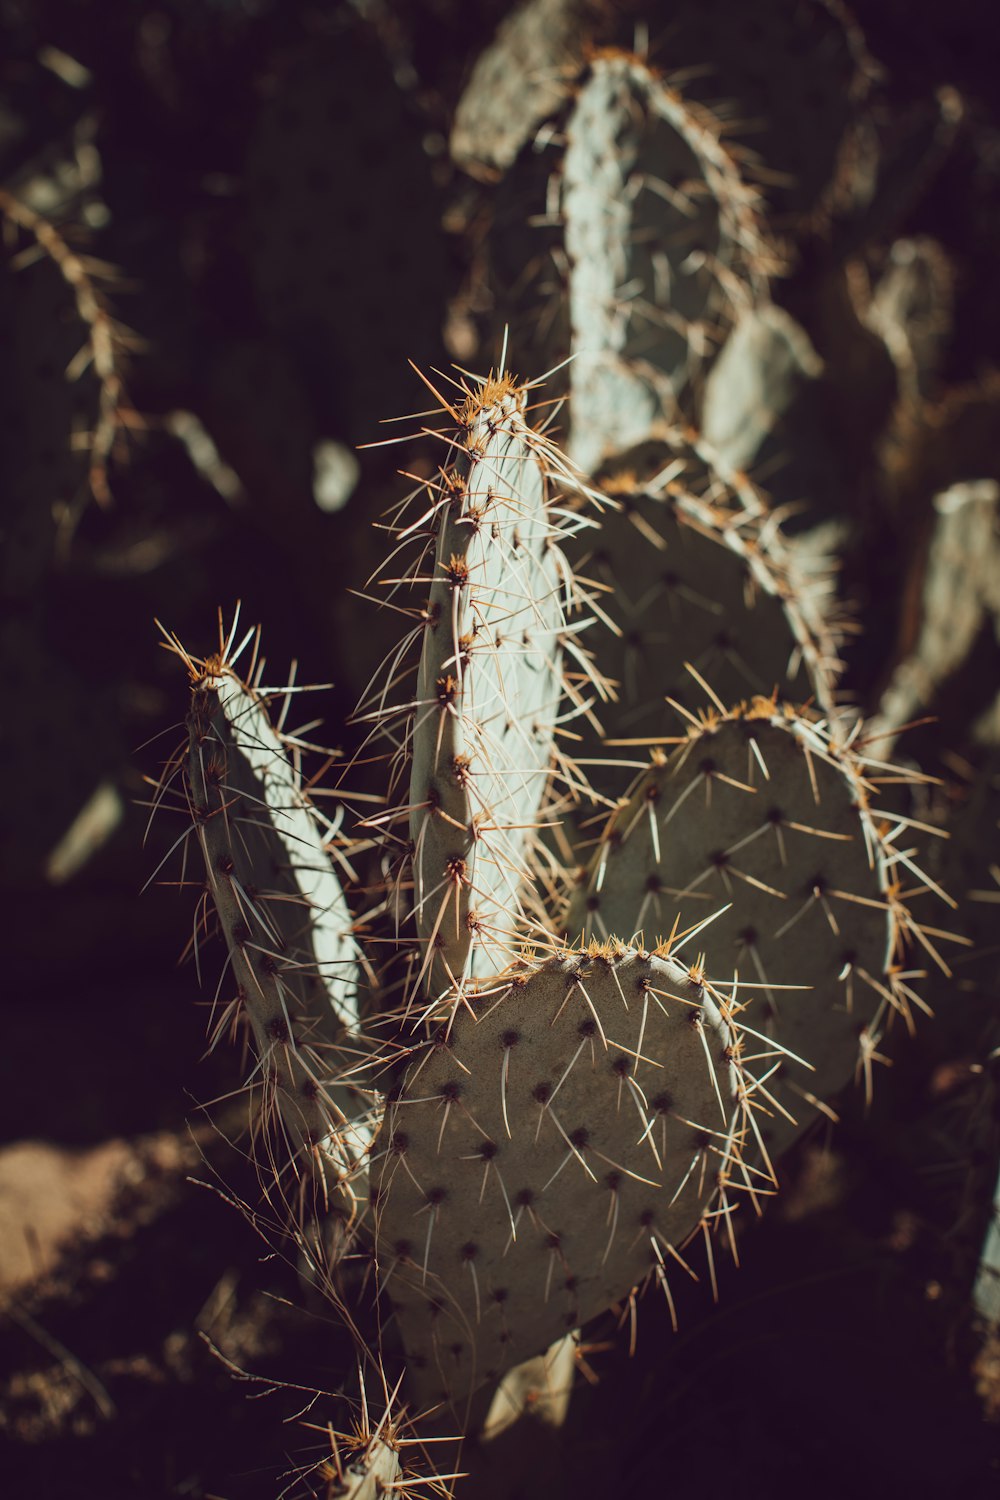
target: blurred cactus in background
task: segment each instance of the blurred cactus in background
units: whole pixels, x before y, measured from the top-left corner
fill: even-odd
[[[33,1490],[58,1497],[91,1468],[102,1495],[162,1495],[506,1497],[704,1485],[741,1483],[744,1444],[719,1452],[717,1434],[754,1429],[756,1485],[775,1488],[832,1443],[830,1487],[960,1483],[972,1493],[991,1467],[1000,1402],[995,1185],[1000,1164],[996,940],[1000,416],[996,99],[982,18],[822,0],[490,3],[231,0],[105,8],[44,0],[0,18],[0,323],[5,339],[2,653],[8,686],[4,893],[17,937],[4,1078],[9,1148],[0,1163],[0,1427]],[[886,1412],[919,1433],[907,1453],[873,1459]]]

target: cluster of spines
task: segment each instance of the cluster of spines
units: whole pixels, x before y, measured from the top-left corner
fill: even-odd
[[[335,1427],[332,1421],[321,1426],[313,1422],[303,1424],[305,1430],[319,1434],[321,1455],[294,1469],[276,1500],[340,1500],[381,1500],[389,1494],[402,1500],[416,1500],[420,1496],[450,1500],[453,1482],[463,1476],[457,1473],[442,1473],[430,1452],[434,1444],[458,1447],[461,1440],[444,1434],[434,1437],[421,1433],[399,1399],[401,1380],[391,1390],[383,1367],[379,1367],[382,1412],[375,1421],[363,1371],[359,1366],[359,1397],[352,1402],[345,1396],[340,1398],[353,1414],[351,1428]]]

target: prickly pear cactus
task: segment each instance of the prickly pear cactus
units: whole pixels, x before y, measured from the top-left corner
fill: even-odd
[[[713,118],[685,103],[678,91],[639,58],[604,51],[593,58],[567,121],[562,193],[566,254],[570,263],[569,308],[574,360],[570,367],[570,456],[589,474],[608,453],[621,452],[649,438],[673,411],[710,345],[713,328],[764,291],[766,257],[755,210],[757,200],[720,141]]]
[[[188,718],[189,742],[182,770],[196,838],[204,858],[208,892],[220,919],[237,988],[236,998],[212,1023],[211,1045],[245,1017],[252,1031],[258,1062],[251,1079],[263,1091],[263,1150],[273,1163],[273,1187],[286,1202],[299,1229],[333,1204],[352,1218],[355,1210],[356,1180],[364,1175],[372,1128],[370,1099],[344,1079],[358,1062],[360,961],[343,892],[328,849],[338,824],[324,824],[304,793],[296,759],[298,746],[282,730],[271,723],[254,656],[247,682],[238,677],[235,665],[255,633],[236,641],[236,622],[223,640],[220,620],[220,651],[204,659],[191,657],[175,639],[167,641],[189,669],[192,693]]]
[[[908,884],[925,885],[908,844],[907,821],[872,806],[879,768],[830,738],[819,724],[767,698],[729,712],[707,711],[676,739],[672,755],[659,754],[638,779],[627,802],[610,818],[566,918],[570,939],[607,939],[662,931],[678,912],[682,925],[710,918],[712,949],[728,970],[753,986],[747,1025],[811,1069],[808,1073],[787,1061],[770,1089],[774,1115],[760,1129],[768,1152],[782,1151],[856,1073],[870,1091],[880,1041],[894,1019],[911,1024],[914,1010],[926,1009],[915,989],[914,954],[946,966],[935,945],[935,934],[919,926],[902,897]]]
[[[555,751],[555,729],[565,691],[580,709],[585,703],[563,654],[590,670],[572,639],[584,621],[567,619],[577,593],[560,544],[581,522],[561,517],[556,486],[574,477],[556,448],[526,420],[529,391],[508,374],[469,389],[463,405],[445,410],[454,425],[438,482],[418,492],[418,519],[398,525],[401,536],[427,538],[428,547],[410,582],[430,589],[422,615],[422,647],[414,700],[404,708],[403,751],[409,763],[414,916],[423,954],[416,982],[442,994],[505,968],[529,933],[543,926],[531,896],[528,856],[537,839]],[[371,717],[393,723],[398,711],[378,709]]]
[[[669,1276],[692,1271],[681,1252],[697,1231],[733,1210],[733,1195],[755,1187],[739,1161],[748,1104],[740,1060],[742,1041],[731,1003],[708,981],[703,965],[684,966],[668,954],[595,943],[590,949],[520,966],[441,1026],[436,1039],[417,1052],[387,1114],[373,1185],[380,1275],[405,1343],[413,1391],[421,1402],[444,1400],[460,1408],[470,1393],[628,1294],[634,1284],[655,1277],[670,1300]]]
[[[679,443],[661,451],[661,472],[646,481],[627,471],[608,477],[603,488],[616,504],[603,514],[599,531],[581,533],[570,553],[577,573],[601,586],[600,605],[611,627],[589,637],[598,667],[617,687],[616,701],[600,707],[601,724],[607,739],[637,741],[662,734],[671,714],[666,699],[692,707],[704,699],[689,668],[705,678],[725,702],[777,690],[783,699],[815,702],[827,716],[835,715],[839,633],[832,569],[809,571],[784,538],[780,520],[745,482],[737,489],[704,457],[708,450]],[[593,745],[587,751],[603,761],[598,778],[603,791],[625,791],[620,769]]]

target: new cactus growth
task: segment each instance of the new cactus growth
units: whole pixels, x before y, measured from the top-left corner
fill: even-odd
[[[191,683],[188,747],[181,768],[193,826],[204,860],[209,896],[219,916],[237,989],[236,997],[212,1023],[212,1044],[245,1016],[252,1031],[257,1064],[251,1077],[263,1093],[264,1152],[271,1162],[272,1184],[302,1234],[331,1208],[351,1222],[371,1140],[371,1099],[348,1081],[360,1061],[359,1010],[360,961],[343,892],[328,849],[338,822],[324,822],[304,793],[298,765],[299,743],[281,731],[289,697],[277,726],[271,723],[255,645],[246,681],[235,670],[255,631],[236,641],[237,620],[224,639],[220,623],[220,649],[213,657],[194,658],[170,636],[166,641],[186,665]],[[326,1261],[317,1243],[309,1246],[318,1265]],[[195,931],[204,922],[208,907],[199,910]]]
[[[596,943],[587,949],[517,966],[449,1022],[447,1009],[436,1037],[418,1049],[386,1117],[373,1184],[380,1277],[404,1337],[413,1388],[421,1401],[447,1400],[459,1409],[470,1394],[628,1293],[635,1284],[656,1277],[670,1300],[669,1277],[679,1270],[694,1275],[681,1252],[699,1230],[732,1213],[735,1195],[767,1186],[740,1162],[750,1096],[741,1068],[742,1039],[732,1004],[708,982],[702,963],[686,966],[670,956],[670,944],[652,952]]]
[[[936,934],[919,926],[904,900],[908,884],[942,893],[915,867],[907,819],[872,807],[880,768],[829,737],[821,724],[768,698],[735,709],[692,716],[669,756],[659,752],[607,825],[571,905],[566,924],[569,936],[603,940],[660,930],[675,911],[688,924],[727,902],[712,928],[713,951],[755,986],[748,1024],[813,1069],[805,1081],[780,1078],[771,1086],[778,1110],[761,1132],[770,1153],[783,1150],[854,1074],[863,1076],[867,1093],[880,1041],[895,1014],[911,1025],[913,1008],[927,1009],[914,988],[913,950],[947,968],[934,941]]]

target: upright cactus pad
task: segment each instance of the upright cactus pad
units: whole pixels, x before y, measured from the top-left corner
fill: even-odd
[[[747,1024],[813,1069],[806,1075],[789,1064],[771,1088],[778,1107],[761,1132],[769,1151],[782,1150],[856,1072],[869,1088],[881,1038],[896,1013],[909,1023],[914,1008],[925,1008],[913,986],[912,949],[940,962],[933,934],[919,926],[903,900],[908,886],[927,889],[913,856],[907,822],[871,806],[880,770],[830,739],[819,725],[768,698],[694,722],[670,756],[659,755],[609,822],[574,900],[567,923],[569,935],[599,939],[660,930],[675,911],[689,925],[720,911],[710,930],[720,978],[735,974],[753,986]]]
[[[568,120],[562,192],[574,361],[570,368],[571,416],[570,456],[588,473],[609,453],[624,451],[656,433],[665,413],[669,416],[711,342],[713,328],[733,306],[747,305],[766,285],[764,248],[755,212],[756,198],[722,144],[710,114],[686,104],[679,93],[638,58],[609,50],[595,55]]]
[[[555,753],[555,730],[565,689],[580,707],[584,700],[562,663],[567,646],[585,673],[589,667],[571,640],[580,623],[566,619],[575,589],[560,544],[577,523],[561,517],[552,486],[570,475],[557,451],[526,419],[527,391],[506,375],[469,390],[463,406],[447,410],[456,427],[437,481],[418,493],[424,514],[400,532],[425,539],[428,550],[410,581],[430,588],[422,618],[422,648],[414,701],[406,707],[405,751],[411,756],[409,817],[412,846],[414,914],[424,952],[419,975],[435,994],[503,970],[538,923],[525,908],[529,873],[526,858],[536,838]]]
[[[195,833],[204,857],[208,889],[226,939],[238,996],[214,1023],[213,1040],[244,1015],[251,1025],[258,1062],[252,1078],[263,1090],[266,1151],[274,1155],[275,1179],[299,1226],[326,1205],[329,1192],[342,1183],[346,1189],[345,1209],[353,1213],[353,1179],[363,1172],[371,1135],[369,1098],[342,1079],[359,1061],[358,1013],[359,955],[351,930],[351,918],[327,846],[338,825],[325,823],[305,795],[298,767],[298,745],[272,724],[255,665],[246,681],[236,674],[236,661],[254,633],[235,646],[235,625],[216,655],[194,659],[173,639],[167,639],[188,668],[192,690],[184,777]]]
[[[373,1187],[380,1277],[402,1331],[413,1389],[420,1400],[462,1402],[468,1394],[549,1345],[648,1279],[660,1280],[670,1300],[668,1276],[690,1270],[680,1253],[698,1229],[734,1209],[734,1194],[754,1184],[739,1162],[749,1103],[740,1064],[741,1039],[728,1004],[706,981],[702,967],[686,968],[668,956],[608,944],[512,970],[417,1053],[388,1112]]]

